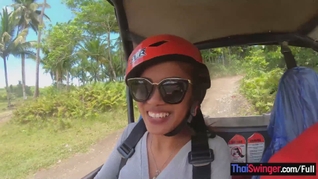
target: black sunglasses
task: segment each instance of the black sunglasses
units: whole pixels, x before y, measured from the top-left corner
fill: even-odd
[[[150,79],[144,78],[131,78],[127,80],[127,84],[130,90],[130,92],[134,100],[139,102],[143,102],[148,101],[154,90],[154,86],[158,86],[159,91],[162,99],[165,103],[172,104],[176,104],[180,103],[183,99],[187,91],[189,84],[192,84],[191,80],[187,79],[179,78],[168,78],[164,79],[158,83],[154,83],[149,80]]]

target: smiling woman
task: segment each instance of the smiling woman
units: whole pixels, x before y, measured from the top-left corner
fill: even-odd
[[[121,145],[126,138],[134,135],[132,130],[138,128],[140,124],[144,124],[147,131],[142,136],[135,148],[135,152],[121,169],[121,154],[116,150],[114,150],[105,164],[101,169],[95,178],[100,179],[153,178],[162,179],[166,178],[183,179],[199,178],[222,179],[227,179],[231,178],[229,169],[230,163],[230,156],[227,144],[221,137],[214,135],[210,138],[207,138],[206,128],[200,107],[201,102],[205,96],[206,91],[210,86],[210,79],[208,69],[203,63],[201,55],[198,49],[189,42],[179,37],[171,35],[159,35],[150,37],[137,46],[130,56],[126,73],[126,82],[137,105],[142,118],[141,122],[136,124],[130,124],[125,130],[121,138],[118,142],[117,147]],[[195,148],[198,148],[209,155],[205,156],[209,161],[205,161],[204,167],[195,165],[193,153]],[[195,144],[203,145],[202,149]]]

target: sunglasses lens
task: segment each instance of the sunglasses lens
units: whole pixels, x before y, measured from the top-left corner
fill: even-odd
[[[143,79],[133,79],[128,81],[128,86],[133,97],[136,101],[143,102],[147,100],[148,100],[150,94],[152,90],[152,86],[147,80]]]
[[[167,103],[174,104],[180,103],[183,99],[186,93],[188,86],[188,81],[186,80],[167,80],[163,82],[162,83],[160,86],[160,92],[164,101]]]

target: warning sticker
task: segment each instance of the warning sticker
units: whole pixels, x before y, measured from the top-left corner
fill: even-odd
[[[247,149],[248,159],[248,163],[254,163],[260,162],[265,148],[265,141],[263,136],[259,133],[255,133],[249,137],[248,140]]]
[[[228,143],[228,147],[229,146],[232,159],[232,162],[237,163],[246,163],[246,142],[245,138],[241,135],[236,134]]]

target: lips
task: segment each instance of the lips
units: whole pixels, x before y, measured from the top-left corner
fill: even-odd
[[[148,116],[149,122],[155,125],[157,125],[165,123],[167,120],[168,122],[169,116],[172,114],[168,112],[157,112],[149,111],[147,112]]]

